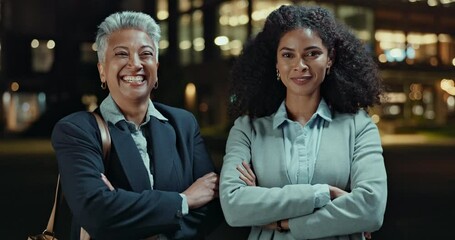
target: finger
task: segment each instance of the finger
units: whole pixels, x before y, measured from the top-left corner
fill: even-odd
[[[364,235],[366,239],[371,239],[372,237],[370,232],[365,232]]]
[[[243,181],[249,186],[254,186],[253,182],[247,178],[241,175],[241,176],[238,177]]]
[[[214,176],[217,176],[217,174],[213,172],[211,172],[206,174],[202,177],[205,178],[210,178]]]
[[[102,173],[101,174],[101,178],[102,180],[106,185],[109,189],[111,191],[115,190],[114,189],[113,185],[112,185],[105,175]]]
[[[242,175],[246,177],[248,177],[249,174],[239,165],[238,164],[236,168],[241,174]]]
[[[244,161],[243,160],[242,164],[245,168],[248,173],[252,178],[253,181],[256,177],[253,171],[252,170],[250,165]]]

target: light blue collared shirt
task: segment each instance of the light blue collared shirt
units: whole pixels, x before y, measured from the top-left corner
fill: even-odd
[[[106,122],[110,122],[114,124],[114,125],[123,120],[125,120],[131,133],[133,139],[139,151],[144,164],[146,170],[149,176],[151,187],[153,190],[154,184],[153,176],[150,170],[150,158],[149,154],[147,150],[147,141],[145,137],[144,131],[146,131],[145,125],[150,122],[151,117],[154,117],[160,120],[165,121],[169,120],[161,114],[154,106],[150,99],[145,120],[140,126],[136,126],[136,124],[130,121],[126,120],[124,116],[119,109],[117,105],[110,94],[101,102],[100,106],[100,110],[103,117]],[[188,214],[189,209],[186,196],[183,194],[179,194],[182,198],[182,214]]]
[[[289,180],[294,184],[310,184],[312,180],[319,150],[324,123],[332,121],[331,111],[325,101],[322,98],[316,111],[307,123],[303,127],[299,122],[291,120],[288,117],[285,102],[284,100],[273,117],[273,128],[282,128],[284,137],[284,142],[287,170]],[[330,192],[327,184],[316,184],[312,186],[315,190],[315,206],[318,208],[326,205],[330,200]]]

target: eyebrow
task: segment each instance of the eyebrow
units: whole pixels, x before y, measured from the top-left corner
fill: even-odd
[[[138,49],[150,48],[155,52],[156,50],[152,47],[154,46],[148,45],[144,45],[142,46]],[[127,51],[128,47],[124,46],[117,46],[112,49],[115,50],[119,48],[122,49],[126,49]]]
[[[316,46],[310,46],[304,49],[305,51],[314,49],[323,50],[320,47]],[[283,47],[278,51],[295,51],[295,49],[287,47]]]

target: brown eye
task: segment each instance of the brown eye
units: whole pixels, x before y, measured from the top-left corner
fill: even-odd
[[[319,51],[311,51],[307,53],[306,56],[311,57],[316,57],[321,55],[323,53]]]
[[[287,58],[291,58],[293,55],[290,53],[284,53],[283,52],[282,57]]]

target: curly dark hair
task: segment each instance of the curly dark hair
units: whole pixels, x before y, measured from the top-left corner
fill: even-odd
[[[275,112],[285,97],[286,89],[281,81],[277,81],[276,70],[276,53],[279,42],[282,36],[289,31],[300,28],[308,28],[318,33],[324,45],[328,50],[333,62],[330,71],[321,85],[321,94],[333,112],[346,113],[355,113],[360,109],[366,109],[376,104],[380,104],[380,96],[383,90],[382,82],[377,66],[372,57],[367,51],[362,43],[351,31],[347,26],[337,21],[333,15],[326,9],[315,6],[306,6],[286,5],[274,10],[267,18],[262,31],[252,40],[247,43],[242,53],[231,68],[231,77],[229,115],[234,118],[246,114],[253,118],[267,116]]]

